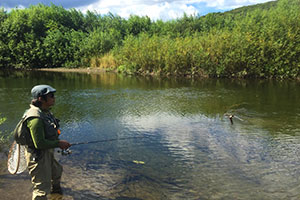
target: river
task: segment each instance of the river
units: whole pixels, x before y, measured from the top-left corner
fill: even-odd
[[[56,88],[56,104],[51,111],[61,120],[62,138],[72,143],[116,139],[110,141],[71,146],[72,154],[66,156],[56,153],[56,157],[64,167],[62,182],[64,193],[61,199],[118,199],[149,200],[200,199],[215,200],[250,199],[255,200],[300,199],[300,103],[300,83],[296,81],[202,79],[197,80],[187,79],[124,76],[113,73],[85,73],[30,71],[25,72],[0,72],[0,117],[7,117],[6,121],[0,125],[2,137],[10,133],[31,101],[30,91],[33,86],[39,84],[48,84]],[[7,172],[5,151],[7,153],[9,144],[1,144],[2,153],[0,157],[0,198],[9,199],[31,199],[31,190],[30,179],[27,172],[20,175],[11,175]],[[229,115],[234,115],[232,124],[229,119]]]

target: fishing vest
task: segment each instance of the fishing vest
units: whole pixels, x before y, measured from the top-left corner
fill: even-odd
[[[35,118],[39,118],[43,121],[44,127],[44,129],[45,139],[50,140],[57,140],[59,135],[59,120],[55,118],[51,112],[47,113],[42,112],[41,109],[33,105],[30,105],[30,109],[26,110],[21,120],[18,124],[14,132],[16,142],[20,144],[29,146],[30,147],[34,147],[30,132],[27,126],[27,120],[30,119]]]

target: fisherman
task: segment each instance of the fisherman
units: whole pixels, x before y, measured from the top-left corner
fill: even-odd
[[[50,193],[57,193],[62,194],[62,190],[60,184],[62,173],[62,167],[54,157],[54,148],[58,147],[64,150],[70,147],[70,143],[64,140],[59,140],[58,137],[60,133],[59,126],[59,120],[54,117],[50,110],[50,109],[55,103],[55,89],[48,85],[37,85],[32,88],[31,92],[33,99],[29,109],[25,111],[26,119],[26,124],[31,135],[26,153],[26,156],[29,173],[31,176],[31,181],[33,185],[33,194],[32,199],[34,200],[47,199],[47,195]]]

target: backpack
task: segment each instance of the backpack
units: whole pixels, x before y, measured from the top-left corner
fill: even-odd
[[[25,114],[20,121],[18,123],[13,132],[14,138],[17,144],[24,145],[28,145],[32,144],[32,140],[30,132],[26,124],[26,120],[27,118]]]

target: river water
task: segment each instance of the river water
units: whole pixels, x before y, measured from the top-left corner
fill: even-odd
[[[136,200],[161,199],[165,200],[182,199],[255,199],[259,200],[268,199],[300,199],[300,124],[300,83],[295,81],[243,80],[217,80],[213,79],[195,80],[166,79],[124,76],[111,73],[100,73],[96,74],[55,72],[0,72],[0,117],[7,117],[6,122],[0,125],[2,137],[8,135],[13,129],[31,100],[30,91],[35,84],[48,84],[57,89],[55,105],[51,111],[61,120],[62,138],[72,143],[115,139],[117,140],[71,146],[72,155],[63,156],[56,152],[56,157],[64,167],[62,183],[64,194],[60,199],[131,199]],[[11,175],[7,173],[5,153],[9,144],[1,144],[2,154],[0,158],[0,194],[5,199],[31,199],[30,179],[27,173],[19,175]],[[229,119],[228,115],[234,115],[232,124]]]

